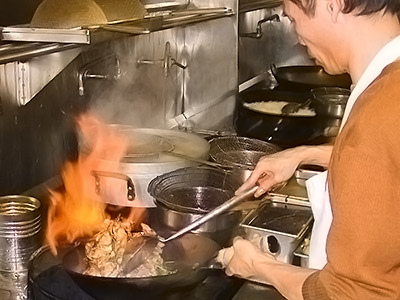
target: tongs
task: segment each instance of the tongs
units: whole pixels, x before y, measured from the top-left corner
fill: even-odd
[[[299,102],[291,102],[283,106],[281,110],[282,114],[286,116],[287,115],[289,115],[298,112],[300,109],[305,108],[310,104],[311,104],[312,100],[311,98],[308,98],[306,101],[298,103]]]

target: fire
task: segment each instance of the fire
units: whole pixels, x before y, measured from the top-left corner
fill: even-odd
[[[108,125],[102,123],[91,115],[82,115],[77,120],[81,136],[84,146],[82,147],[77,160],[72,162],[67,162],[62,171],[62,177],[65,189],[61,192],[57,191],[51,191],[50,203],[46,236],[47,241],[53,253],[57,253],[57,247],[66,244],[70,244],[78,239],[93,236],[99,229],[104,220],[111,217],[106,212],[106,202],[102,193],[97,194],[95,187],[95,180],[91,173],[94,170],[100,170],[110,172],[118,172],[119,164],[120,160],[126,152],[128,143],[127,138],[122,135],[116,130]],[[144,209],[132,209],[128,216],[128,220],[133,221],[139,221],[143,217]],[[118,197],[118,195],[112,195],[112,191],[107,191],[107,197]]]

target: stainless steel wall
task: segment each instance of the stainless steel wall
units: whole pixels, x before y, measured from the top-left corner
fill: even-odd
[[[142,35],[123,38],[99,44],[38,57],[25,62],[14,62],[0,66],[0,194],[20,193],[58,174],[66,159],[74,159],[77,154],[77,142],[74,118],[82,112],[93,111],[107,122],[127,124],[137,127],[184,128],[195,131],[207,129],[233,131],[233,115],[238,85],[260,75],[267,74],[270,65],[311,64],[304,50],[297,45],[291,26],[284,17],[279,23],[269,22],[262,25],[262,39],[238,38],[238,34],[253,32],[258,21],[265,17],[276,13],[282,15],[282,9],[278,7],[260,9],[238,13],[232,16]],[[115,75],[115,59],[104,59],[104,57],[118,58],[120,65],[120,77],[111,80],[83,79],[84,95],[79,94],[79,74],[86,70],[99,75]],[[192,5],[200,7],[228,7],[238,12],[238,0],[193,0]],[[171,65],[167,73],[160,65],[166,54],[166,43],[170,46],[168,54],[177,62],[186,66],[184,70],[176,65]],[[35,97],[25,105],[21,105],[21,90]],[[140,60],[154,61],[154,64],[137,64]]]
[[[239,84],[243,83],[257,76],[264,74],[270,70],[270,66],[273,62],[276,66],[293,65],[310,65],[315,64],[309,59],[304,47],[299,45],[293,27],[287,18],[282,16],[282,6],[274,8],[267,8],[244,12],[239,14]],[[278,13],[281,22],[269,21],[262,25],[262,37],[258,39],[246,37],[246,34],[255,32],[258,21]]]
[[[93,111],[107,122],[128,124],[137,127],[169,128],[187,126],[197,129],[232,127],[232,117],[237,87],[237,15],[229,17],[151,33],[147,35],[133,36],[54,54],[38,57],[25,62],[13,62],[0,66],[0,101],[1,105],[0,126],[0,194],[20,193],[60,173],[64,160],[77,158],[77,140],[74,118],[82,112]],[[94,79],[83,79],[84,95],[79,94],[79,74],[86,70],[96,74],[114,74],[115,66],[112,60],[102,60],[110,55],[117,57],[120,62],[120,76],[114,80]],[[167,76],[157,62],[165,57],[166,42],[170,43],[170,55],[178,62],[188,67],[184,70],[173,64],[169,69]],[[26,105],[20,105],[21,85],[28,82],[30,86],[26,90],[34,96]],[[222,6],[237,9],[237,1],[233,0],[207,1],[210,6]],[[156,64],[137,64],[142,59],[156,61]],[[207,3],[200,1],[198,6],[204,7]],[[29,79],[21,80],[21,74]],[[101,61],[93,64],[97,59]]]

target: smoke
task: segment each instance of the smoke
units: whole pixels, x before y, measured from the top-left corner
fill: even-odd
[[[111,83],[105,84],[97,83],[96,91],[90,101],[90,111],[107,123],[129,125],[135,127],[143,127],[160,128],[164,126],[165,122],[165,88],[166,80],[162,77],[157,88],[151,88],[148,83],[152,80],[147,71],[143,74],[137,75],[132,77],[128,80],[122,78]]]

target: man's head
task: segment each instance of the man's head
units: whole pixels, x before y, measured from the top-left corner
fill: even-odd
[[[400,10],[400,0],[387,0],[383,1],[375,0],[343,0],[343,4],[342,13],[354,13],[357,15],[370,15],[382,11],[394,14],[398,14]],[[289,0],[294,3],[305,12],[308,16],[313,16],[315,12],[315,5],[317,0]]]
[[[316,63],[322,65],[329,74],[338,74],[351,71],[349,65],[354,62],[355,56],[363,55],[361,52],[365,50],[360,46],[370,39],[370,33],[378,28],[381,30],[374,35],[377,36],[384,34],[385,30],[376,25],[386,23],[381,21],[389,17],[393,19],[398,23],[396,16],[400,10],[400,0],[283,0],[285,12],[289,19],[292,23],[298,35],[299,42],[307,47],[309,53],[316,61]]]

